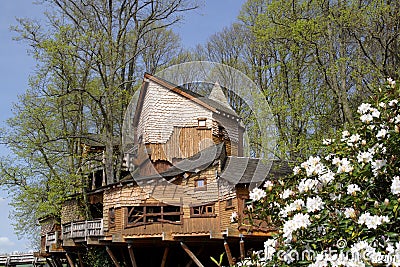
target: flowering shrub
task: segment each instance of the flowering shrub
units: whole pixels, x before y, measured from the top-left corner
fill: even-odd
[[[354,128],[342,132],[338,138],[323,140],[323,148],[320,156],[311,157],[305,162],[294,168],[294,174],[283,181],[269,182],[265,194],[255,191],[250,194],[254,207],[249,212],[252,217],[268,221],[277,228],[276,234],[265,242],[265,249],[256,253],[256,260],[239,263],[239,266],[368,266],[386,265],[393,266],[400,266],[400,220],[398,215],[400,200],[400,105],[398,101],[400,90],[395,81],[389,79],[384,88],[380,88],[370,103],[362,103],[357,110],[359,119]]]

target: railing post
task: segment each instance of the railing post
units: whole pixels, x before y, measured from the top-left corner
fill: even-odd
[[[87,240],[88,232],[88,224],[89,226],[88,221],[85,221],[85,229],[84,234],[85,242]]]

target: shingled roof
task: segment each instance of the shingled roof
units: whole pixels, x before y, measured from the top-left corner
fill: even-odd
[[[293,171],[289,167],[287,163],[283,161],[262,159],[254,158],[240,157],[228,156],[224,169],[220,175],[221,178],[227,181],[232,184],[247,184],[254,183],[259,185],[268,178],[269,179],[275,179],[289,174]]]
[[[192,91],[186,89],[182,87],[171,83],[163,79],[150,74],[146,73],[145,78],[165,87],[170,90],[183,96],[191,100],[216,113],[222,113],[222,115],[229,115],[233,118],[238,120],[240,119],[238,115],[234,110],[222,102],[216,100],[220,98],[211,99],[215,97],[215,92],[210,98],[196,93]],[[221,91],[222,93],[222,88]]]

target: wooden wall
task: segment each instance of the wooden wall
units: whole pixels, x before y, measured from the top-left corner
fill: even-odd
[[[73,221],[79,221],[84,220],[86,219],[84,215],[85,213],[83,209],[83,205],[79,200],[75,199],[71,199],[64,202],[62,206],[61,213],[61,224],[64,224],[69,223]]]
[[[143,102],[143,104],[137,130],[137,137],[141,136],[144,143],[166,143],[170,138],[173,132],[174,127],[196,127],[198,124],[198,118],[205,118],[206,120],[207,127],[211,127],[212,112],[204,107],[182,96],[151,81],[150,80]]]

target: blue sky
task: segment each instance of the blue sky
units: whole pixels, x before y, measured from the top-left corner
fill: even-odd
[[[40,19],[42,11],[40,6],[33,4],[33,0],[0,0],[0,90],[1,94],[0,101],[0,126],[4,127],[4,121],[12,115],[12,106],[18,99],[18,95],[23,94],[27,87],[29,76],[32,75],[35,67],[35,62],[27,53],[28,47],[22,43],[11,40],[15,34],[9,30],[9,26],[17,24],[15,18],[27,17]],[[180,34],[183,46],[187,48],[194,47],[196,44],[205,42],[209,36],[221,30],[235,21],[245,0],[200,0],[203,4],[202,8],[191,12],[182,24],[176,27],[177,34]],[[6,192],[0,190],[0,209],[3,219],[0,220],[0,254],[5,253],[10,253],[14,251],[30,251],[28,240],[18,240],[13,231],[8,215],[10,210],[9,203]],[[5,156],[9,153],[4,147],[0,147],[0,155]]]

